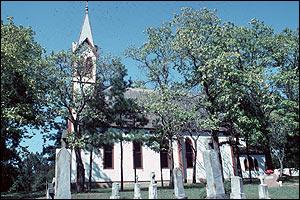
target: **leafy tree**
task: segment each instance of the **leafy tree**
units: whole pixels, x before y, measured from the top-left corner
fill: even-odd
[[[274,91],[277,91],[277,95],[280,97],[276,108],[272,114],[270,130],[271,144],[273,155],[279,159],[280,166],[282,174],[283,163],[287,163],[287,166],[299,168],[299,158],[295,157],[295,154],[299,153],[299,148],[294,148],[299,146],[299,28],[294,31],[287,29],[284,30],[280,33],[275,35],[274,42],[272,49],[272,64],[274,72],[270,76],[270,80]]]
[[[120,143],[121,155],[121,191],[123,191],[123,141],[131,141],[142,142],[142,138],[141,138],[139,133],[136,129],[139,127],[142,127],[148,123],[148,121],[141,111],[143,109],[136,103],[136,99],[128,98],[125,97],[125,93],[131,86],[131,81],[125,81],[124,79],[127,74],[127,70],[125,68],[121,63],[119,59],[115,61],[119,66],[117,70],[117,75],[113,77],[109,90],[108,96],[110,107],[111,121],[117,129],[119,131],[112,131],[115,133],[116,137]],[[136,168],[135,170],[135,176],[136,174]]]
[[[156,118],[153,122],[155,131],[152,133],[156,135],[150,140],[155,142],[151,144],[148,142],[147,144],[157,151],[160,151],[160,142],[162,138],[167,138],[169,142],[170,175],[170,182],[169,187],[174,188],[173,175],[174,165],[172,145],[175,140],[180,138],[183,124],[183,116],[180,115],[181,108],[176,104],[172,104],[176,98],[177,92],[175,88],[171,89],[173,84],[172,80],[175,76],[173,62],[175,54],[172,48],[172,40],[171,29],[165,26],[166,27],[151,28],[147,28],[146,32],[148,35],[148,41],[140,47],[133,46],[124,51],[124,55],[140,62],[140,68],[145,71],[148,79],[148,83],[153,85],[157,91],[149,95],[145,95],[140,105],[145,108],[150,116],[154,116]],[[138,82],[138,87],[142,82]],[[143,85],[145,85],[144,81]]]
[[[56,54],[52,53],[49,58],[49,66],[43,78],[46,80],[51,90],[48,100],[51,105],[56,117],[60,117],[63,119],[72,123],[74,128],[74,132],[71,132],[68,139],[69,145],[74,148],[76,159],[78,173],[77,192],[82,192],[84,189],[84,168],[80,153],[80,149],[85,147],[85,138],[87,137],[85,133],[86,127],[92,121],[95,125],[95,122],[104,123],[106,119],[102,111],[107,107],[103,106],[103,109],[94,110],[96,101],[100,107],[105,104],[103,92],[105,88],[105,82],[109,80],[107,77],[113,74],[113,65],[110,71],[105,71],[110,63],[105,63],[105,56],[102,55],[103,59],[102,63],[97,62],[94,69],[89,68],[90,64],[83,57],[79,56],[92,50],[83,46],[82,50],[74,53],[61,51]]]
[[[189,114],[179,103],[184,93],[176,88],[165,86],[164,88],[156,90],[150,93],[146,94],[143,98],[139,99],[140,105],[144,107],[145,111],[152,118],[152,125],[154,129],[152,134],[153,134],[150,145],[154,147],[151,148],[158,150],[156,151],[161,150],[162,141],[167,138],[169,145],[168,151],[170,164],[170,180],[169,187],[172,188],[174,187],[174,183],[173,176],[174,168],[173,145],[174,141],[179,141],[182,137],[183,129],[185,121],[189,118]]]
[[[8,17],[9,23],[5,24],[1,19],[1,147],[2,157],[1,162],[2,174],[1,191],[5,191],[11,186],[17,164],[21,161],[19,154],[27,149],[20,145],[23,138],[31,138],[27,133],[27,128],[40,128],[42,132],[46,130],[46,122],[51,123],[51,118],[48,112],[47,105],[44,98],[49,90],[47,86],[39,74],[44,70],[45,64],[42,55],[45,51],[34,39],[35,32],[30,27],[26,28],[21,25],[17,27],[13,21],[13,17]]]
[[[173,84],[171,81],[172,75],[172,70],[176,70],[183,75],[183,85],[187,88],[192,88],[198,85],[201,92],[205,93],[205,98],[199,99],[199,107],[204,106],[207,110],[209,116],[206,120],[205,124],[211,128],[211,133],[214,143],[214,147],[219,153],[218,132],[221,125],[220,116],[221,111],[217,103],[217,97],[222,96],[222,88],[216,87],[217,81],[210,73],[214,72],[206,66],[212,58],[220,54],[220,51],[214,47],[216,38],[220,31],[220,20],[206,9],[193,13],[191,9],[183,9],[181,18],[175,14],[172,22],[163,23],[161,27],[151,28],[147,28],[148,41],[138,48],[129,48],[124,54],[142,63],[141,67],[146,70],[149,82],[154,82],[156,87],[163,89],[164,84],[169,86]],[[176,78],[179,80],[182,78],[178,75]]]
[[[46,158],[44,158],[42,154],[36,153],[30,153],[26,155],[25,155],[18,167],[17,174],[17,176],[12,186],[10,187],[9,192],[18,192],[22,191],[27,192],[41,191],[45,190],[46,186],[46,181],[50,179],[50,178],[54,176],[54,170],[50,170],[54,168],[54,162],[50,163],[48,162]]]

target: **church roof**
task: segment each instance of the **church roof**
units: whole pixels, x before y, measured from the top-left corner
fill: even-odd
[[[85,9],[85,16],[83,24],[81,30],[78,42],[76,46],[76,49],[85,41],[87,40],[89,44],[93,46],[92,47],[96,46],[94,44],[91,28],[91,27],[89,19],[88,10],[88,2]]]

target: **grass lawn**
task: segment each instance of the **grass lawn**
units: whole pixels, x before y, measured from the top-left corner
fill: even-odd
[[[291,177],[283,181],[283,186],[279,188],[269,188],[269,195],[271,199],[299,199],[299,181],[299,177]],[[205,184],[185,184],[184,189],[185,187],[185,193],[188,199],[204,199],[206,196],[206,191]],[[109,199],[111,195],[111,188],[104,189],[93,189],[91,193],[83,193],[79,194],[73,193],[72,195],[72,199],[86,199],[90,198],[97,199]],[[250,184],[248,180],[244,180],[244,190],[247,199],[259,199],[258,192],[258,186],[261,181],[254,179]],[[158,199],[174,199],[174,190],[158,187]],[[133,199],[134,192],[132,188],[125,188],[124,191],[120,192],[120,199]],[[141,195],[143,199],[148,199],[148,187],[141,187]],[[230,194],[231,189],[230,186],[230,182],[225,182],[224,186],[226,194]],[[293,184],[298,184],[298,185],[294,186]]]
[[[299,177],[291,177],[283,179],[283,186],[279,188],[269,188],[269,194],[271,199],[299,199]],[[111,188],[103,188],[101,189],[93,189],[90,193],[86,192],[77,194],[77,193],[72,191],[72,199],[108,199],[111,195]],[[206,196],[206,191],[205,184],[201,183],[202,184],[184,184],[185,192],[186,196],[190,199],[204,199]],[[250,184],[248,180],[244,180],[244,190],[247,199],[258,199],[258,190],[259,180],[255,179]],[[22,193],[4,194],[1,193],[1,198],[10,199],[38,198],[40,199],[45,198],[45,192],[37,192],[35,193],[26,194]],[[174,190],[158,187],[158,199],[174,199]],[[120,192],[120,199],[133,199],[133,188],[126,188],[125,186],[124,191]],[[148,187],[141,187],[141,194],[143,199],[148,199]],[[226,194],[230,194],[230,182],[225,182],[224,186]]]

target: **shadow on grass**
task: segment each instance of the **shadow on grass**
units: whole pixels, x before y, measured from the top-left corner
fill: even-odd
[[[45,191],[41,191],[39,192],[24,192],[8,193],[1,193],[1,199],[29,199],[42,197],[46,197]]]

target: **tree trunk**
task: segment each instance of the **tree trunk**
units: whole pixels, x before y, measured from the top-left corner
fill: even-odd
[[[93,151],[93,147],[90,152],[90,161],[89,176],[88,191],[91,192],[91,184],[92,180],[91,182],[92,176],[92,161]]]
[[[250,183],[252,183],[252,176],[251,169],[250,161],[249,157],[250,159],[249,152],[248,141],[248,137],[247,135],[246,142],[246,152],[248,161],[249,173]],[[253,163],[252,161],[252,165],[253,167]]]
[[[160,166],[161,178],[161,182],[162,188],[164,188],[163,177],[163,170],[162,166],[161,157],[160,158]]]
[[[194,140],[194,146],[195,146],[194,150],[194,154],[193,169],[193,183],[196,183],[196,166],[197,162],[196,164],[197,158],[197,140]]]
[[[222,162],[221,152],[220,151],[219,144],[217,131],[212,130],[214,131],[212,131],[212,136],[213,146],[214,150],[216,150],[219,156],[220,167],[221,167],[222,180],[224,183],[224,176]]]
[[[169,187],[170,189],[174,189],[174,179],[173,175],[174,165],[173,150],[172,138],[170,138],[169,141],[169,148],[170,146],[169,151],[170,167],[170,176]]]
[[[271,152],[269,148],[270,147],[265,147],[264,152],[266,156],[266,169],[264,170],[274,170],[273,164],[272,161]]]
[[[273,164],[272,161],[270,146],[269,143],[270,145],[270,138],[268,132],[265,127],[264,127],[262,131],[263,133],[266,137],[267,142],[265,146],[264,147],[264,151],[266,158],[266,169],[264,170],[274,170]]]
[[[241,166],[240,160],[239,157],[240,159],[239,152],[240,152],[239,149],[238,144],[239,138],[240,137],[236,136],[235,148],[237,161],[237,166],[238,176],[242,178],[243,178]]]
[[[75,147],[74,149],[76,157],[77,174],[77,180],[76,185],[77,193],[80,193],[84,191],[85,176],[84,169],[84,168],[81,157],[80,150],[78,147]]]
[[[121,189],[119,190],[123,191],[124,187],[123,189],[123,152],[122,139],[120,139],[120,143],[121,157]]]
[[[282,177],[283,173],[283,163],[281,159],[279,159],[280,161],[280,177]]]
[[[164,188],[163,177],[163,171],[161,166],[160,165],[161,177],[161,184],[162,188]]]
[[[278,157],[280,164],[280,177],[282,177],[283,173],[283,162],[285,155],[285,151],[283,148],[282,153],[281,159],[280,156]],[[291,173],[290,174],[291,176]]]

